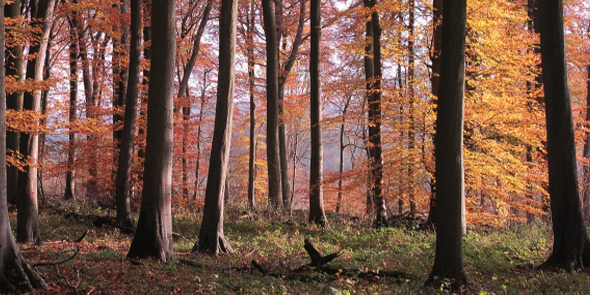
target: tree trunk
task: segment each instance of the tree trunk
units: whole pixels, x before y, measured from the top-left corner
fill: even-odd
[[[367,77],[368,103],[369,154],[371,189],[371,194],[374,200],[375,215],[374,226],[379,227],[387,225],[387,215],[384,195],[383,190],[383,167],[381,136],[382,109],[381,104],[382,91],[381,84],[382,73],[381,52],[381,44],[380,40],[381,34],[381,28],[379,18],[379,14],[375,7],[377,0],[364,0],[364,5],[372,10],[371,15],[370,28],[367,26],[367,32],[371,31],[370,37],[372,38],[372,66],[374,77],[369,76],[369,71],[366,64],[365,69]]]
[[[408,112],[409,118],[408,141],[409,159],[408,167],[409,195],[410,215],[416,215],[416,203],[414,191],[416,183],[414,177],[414,166],[416,161],[414,156],[415,136],[414,129],[415,131],[414,108],[415,95],[414,84],[414,40],[414,20],[415,0],[410,0],[409,22],[408,60],[409,58],[408,73],[408,82],[410,99]]]
[[[583,172],[584,181],[583,186],[583,211],[586,223],[586,224],[590,224],[590,164],[585,164]],[[586,115],[585,119],[588,123],[590,120],[590,64],[587,67],[587,76],[588,74],[587,86]],[[588,160],[590,160],[590,131],[587,125],[586,137],[584,145],[583,156]]]
[[[297,59],[298,50],[303,41],[303,32],[305,21],[305,0],[299,0],[299,7],[300,7],[297,31],[293,41],[292,49],[279,74],[278,88],[279,112],[279,146],[280,154],[281,178],[283,201],[283,206],[286,211],[290,211],[291,203],[290,189],[287,159],[287,150],[286,129],[284,121],[281,119],[283,116],[283,105],[285,85],[294,64]],[[277,15],[277,18],[282,17],[282,15]]]
[[[327,222],[323,205],[323,157],[322,134],[322,108],[321,85],[320,73],[321,43],[321,0],[311,0],[310,16],[311,28],[310,74],[311,94],[310,100],[311,114],[310,128],[311,132],[310,189],[310,205],[309,222],[317,224],[321,226],[327,226]]]
[[[38,272],[28,264],[22,255],[15,241],[10,224],[7,199],[6,164],[6,157],[0,157],[0,293],[25,292],[31,291],[34,289],[47,289],[48,286]],[[0,154],[6,154],[6,109],[5,105],[6,97],[4,72],[0,71]],[[4,5],[0,5],[0,69],[4,68],[5,53],[4,48]]]
[[[172,260],[174,256],[172,234],[171,192],[172,172],[173,126],[173,106],[174,72],[176,52],[175,27],[175,18],[176,0],[154,0],[152,4],[151,16],[152,42],[151,52],[159,58],[151,60],[148,100],[148,112],[147,133],[144,170],[142,203],[136,232],[127,257],[144,258],[150,257],[163,261]]]
[[[278,111],[279,113],[278,98],[278,69],[278,54],[276,28],[273,0],[262,0],[263,11],[264,27],[266,38],[267,71],[266,76],[267,100],[267,150],[268,172],[268,198],[270,207],[279,208],[282,206],[282,191],[280,161],[280,151],[278,134],[279,124]]]
[[[119,153],[122,149],[123,131],[120,123],[124,120],[124,114],[123,109],[125,108],[129,67],[123,60],[124,54],[128,50],[129,42],[130,24],[126,17],[129,12],[130,6],[129,0],[121,0],[118,4],[121,17],[120,24],[121,28],[120,32],[121,34],[119,39],[113,38],[113,86],[113,139]],[[115,179],[115,184],[118,171],[118,167],[120,162],[115,155],[113,159],[113,176]],[[116,194],[116,187],[115,189],[115,196]]]
[[[18,46],[18,45],[12,48],[7,48],[8,55],[6,61],[6,76],[14,76],[16,81],[23,82],[23,46]],[[7,183],[8,203],[17,204],[17,192],[19,171],[16,166],[7,166]],[[23,91],[17,91],[7,95],[6,104],[6,108],[17,111],[21,111],[23,107]],[[8,131],[6,135],[8,153],[11,154],[16,152],[20,152],[20,132]],[[15,0],[10,4],[5,6],[5,11],[4,13],[6,17],[15,18],[20,16],[21,2],[20,0]]]
[[[77,44],[76,26],[74,23],[74,19],[70,19],[70,40],[69,49],[70,59],[69,63],[70,69],[70,79],[69,84],[70,88],[69,107],[69,124],[72,125],[77,119],[77,107],[78,85],[78,60],[79,50]],[[75,198],[75,176],[74,167],[76,143],[76,134],[70,126],[69,134],[68,151],[66,163],[66,177],[64,197],[65,200],[71,200]]]
[[[349,105],[352,97],[348,96],[341,114],[341,119],[339,139],[339,171],[338,188],[338,192],[336,208],[336,213],[340,213],[342,205],[343,187],[344,158],[344,153],[346,147],[344,143],[345,131],[347,111]]]
[[[205,252],[215,255],[233,251],[225,239],[223,227],[224,198],[227,175],[232,133],[232,124],[235,66],[237,8],[238,0],[222,0],[220,22],[219,83],[218,81],[216,111],[213,140],[212,144],[203,218],[198,240],[193,249],[194,251]]]
[[[432,71],[430,79],[431,81],[431,94],[438,99],[440,84],[441,61],[440,59],[442,43],[442,26],[443,0],[433,0],[433,49],[431,55],[432,67]],[[434,182],[434,178],[431,178],[430,184],[431,190],[429,202],[429,214],[427,219],[427,223],[434,226],[436,221],[436,202],[435,191],[436,187]],[[426,169],[430,172],[430,175],[434,175],[433,167],[428,167],[432,165],[427,165]],[[433,103],[436,109],[436,100]]]
[[[539,2],[539,23],[540,29],[542,66],[546,107],[549,177],[549,190],[553,225],[554,239],[553,252],[544,264],[571,270],[590,266],[590,253],[588,236],[584,224],[578,189],[577,176],[576,155],[571,105],[567,75],[567,67],[565,55],[564,29],[563,22],[563,2],[558,0]]]
[[[115,199],[116,203],[116,224],[123,227],[133,227],[134,223],[131,213],[131,190],[130,186],[131,178],[131,169],[137,114],[137,102],[139,94],[139,76],[141,68],[140,58],[141,52],[141,3],[138,1],[132,1],[131,6],[131,35],[129,55],[129,61],[125,103],[124,124],[121,134],[121,141],[119,155],[119,161],[117,166]]]
[[[465,69],[465,46],[466,0],[444,0],[442,32],[442,46],[440,84],[436,122],[435,147],[436,168],[435,172],[437,197],[436,210],[445,214],[437,215],[436,226],[436,244],[435,259],[431,274],[425,284],[438,289],[446,278],[452,281],[452,289],[460,289],[466,282],[466,277],[463,270],[462,231],[461,203],[464,193],[463,150],[463,116]]]
[[[255,193],[256,171],[256,106],[254,90],[255,90],[255,71],[254,48],[254,28],[256,19],[255,16],[255,2],[252,0],[250,2],[249,13],[247,23],[247,46],[248,80],[250,104],[250,115],[249,138],[249,164],[248,187],[248,202],[251,211],[256,211],[256,198]]]
[[[42,242],[40,237],[38,221],[38,174],[39,136],[36,134],[31,134],[23,133],[20,138],[21,150],[22,155],[29,158],[29,162],[20,173],[19,178],[18,197],[17,208],[18,206],[17,223],[17,241],[22,243],[39,244]],[[38,2],[36,17],[43,20],[43,26],[39,44],[32,47],[29,51],[29,55],[35,55],[34,59],[29,61],[27,68],[27,77],[39,81],[43,81],[44,66],[53,18],[53,12],[55,4],[55,0],[46,0]],[[28,92],[24,94],[24,100],[23,109],[41,113],[41,109],[42,89],[35,89],[32,93]]]
[[[205,71],[203,78],[203,84],[201,93],[201,97],[199,113],[198,121],[197,134],[197,153],[196,157],[195,180],[195,184],[194,182],[195,190],[193,196],[193,200],[197,199],[198,186],[199,187],[201,181],[200,177],[200,173],[201,153],[202,155],[201,146],[201,137],[202,129],[203,115],[205,103],[207,83],[207,78],[209,71]]]

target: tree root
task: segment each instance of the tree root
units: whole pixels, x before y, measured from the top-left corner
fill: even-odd
[[[59,267],[59,265],[63,264],[70,261],[74,259],[80,251],[80,247],[76,247],[76,249],[73,255],[61,261],[55,262],[46,262],[36,263],[29,266],[32,270],[36,270],[37,267],[44,266],[51,266],[55,270],[57,278],[63,280],[66,286],[76,291],[77,291],[79,287],[81,282],[79,269],[75,268],[76,274],[76,278],[72,281],[67,277],[61,274]],[[81,238],[85,237],[85,233]]]
[[[273,272],[263,266],[255,260],[251,261],[252,268],[265,275],[281,278],[287,278],[292,279],[305,280],[311,278],[306,273],[317,272],[334,276],[334,278],[341,277],[351,277],[365,279],[371,281],[376,281],[382,278],[391,278],[408,280],[410,279],[414,279],[414,277],[403,272],[395,271],[384,271],[378,270],[374,271],[359,269],[335,267],[327,264],[342,254],[337,252],[323,256],[321,254],[307,238],[304,243],[304,247],[312,261],[310,263],[286,272]]]

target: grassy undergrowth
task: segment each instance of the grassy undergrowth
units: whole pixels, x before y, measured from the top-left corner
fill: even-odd
[[[34,292],[40,294],[305,294],[445,294],[444,290],[426,289],[422,287],[432,265],[434,256],[434,234],[405,229],[391,228],[376,230],[368,229],[368,222],[333,216],[330,220],[332,228],[324,229],[305,224],[303,216],[290,221],[269,221],[265,218],[242,218],[230,216],[225,225],[226,236],[236,253],[217,257],[190,254],[199,226],[200,216],[176,214],[174,222],[176,261],[167,263],[146,261],[136,264],[124,259],[132,238],[111,227],[94,227],[89,218],[65,218],[63,212],[75,212],[81,215],[108,213],[69,204],[61,204],[56,208],[42,210],[40,218],[41,233],[45,245],[32,247],[21,245],[24,254],[31,263],[62,260],[70,256],[77,246],[81,250],[74,259],[59,266],[59,276],[53,267],[39,267],[50,286],[50,290]],[[543,271],[535,268],[548,256],[551,244],[550,227],[543,225],[528,225],[509,229],[487,230],[473,228],[464,239],[465,269],[469,283],[466,293],[478,294],[590,294],[590,278],[586,272],[571,273]],[[285,272],[307,263],[308,258],[303,246],[304,238],[309,238],[324,254],[342,250],[343,255],[331,263],[337,267],[375,270],[398,270],[409,274],[415,279],[399,280],[386,278],[375,281],[361,279],[330,276],[314,273],[303,279],[290,279],[265,276],[250,267],[250,262],[254,259],[275,272]],[[81,243],[71,242],[87,230],[88,234]],[[68,287],[64,278],[68,278],[70,284],[77,287]],[[189,259],[192,265],[180,262]]]

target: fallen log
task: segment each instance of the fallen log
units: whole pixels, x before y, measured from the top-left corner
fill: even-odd
[[[335,267],[327,264],[341,255],[341,252],[336,252],[323,256],[308,239],[305,239],[304,244],[304,248],[307,252],[311,261],[307,264],[286,272],[274,272],[265,267],[255,260],[251,261],[252,268],[265,275],[282,278],[295,279],[309,279],[309,277],[301,276],[306,273],[317,272],[337,277],[351,277],[364,279],[374,281],[384,278],[390,278],[406,280],[414,279],[413,275],[398,271],[369,270],[363,269]]]

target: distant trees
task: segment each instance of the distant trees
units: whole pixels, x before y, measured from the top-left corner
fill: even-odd
[[[212,142],[210,162],[205,199],[204,211],[198,239],[192,251],[207,252],[215,255],[234,252],[225,239],[223,228],[224,198],[228,192],[226,183],[232,134],[232,124],[235,66],[236,34],[238,0],[223,0],[221,6],[219,43],[220,47],[219,70],[219,78],[217,90],[217,99],[213,142]]]
[[[579,195],[573,122],[566,63],[563,16],[563,0],[548,0],[539,2],[539,26],[540,30],[542,67],[546,110],[547,132],[547,151],[549,171],[549,189],[554,237],[554,243],[552,252],[545,264],[551,266],[559,267],[568,270],[579,269],[590,265],[590,243],[584,223],[581,203]]]
[[[444,279],[450,279],[454,289],[458,289],[466,283],[466,278],[463,269],[462,232],[462,214],[461,210],[464,191],[463,151],[463,129],[465,66],[466,0],[443,0],[442,44],[440,80],[436,119],[435,150],[436,211],[435,219],[436,229],[436,246],[435,259],[431,274],[425,284],[438,288]]]
[[[163,261],[171,260],[174,256],[172,234],[172,214],[171,210],[172,198],[171,192],[172,178],[173,114],[174,70],[176,53],[175,26],[175,20],[176,0],[153,0],[151,10],[151,55],[158,57],[151,60],[148,97],[147,126],[147,133],[141,209],[136,232],[127,256],[134,258],[146,258],[150,257]]]

